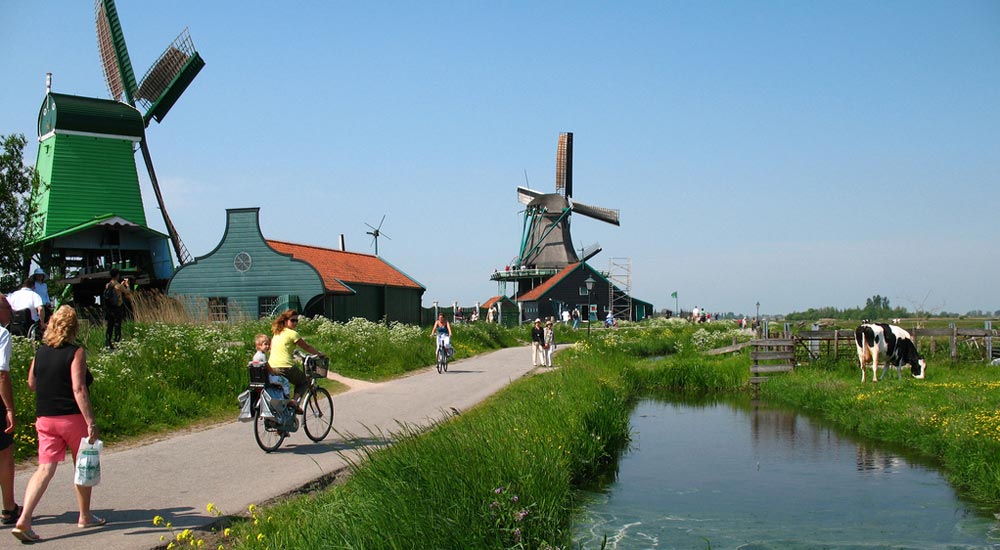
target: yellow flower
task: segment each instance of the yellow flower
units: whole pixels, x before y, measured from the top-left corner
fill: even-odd
[[[206,507],[206,511],[210,513],[214,513],[218,514],[219,513],[214,503],[209,502]]]
[[[163,517],[158,515],[154,517],[152,522],[154,526],[158,526],[163,524],[165,521]]]
[[[228,527],[224,529],[223,534],[224,537],[229,537],[231,534],[231,528],[228,528]]]
[[[265,538],[265,536],[263,533],[259,533],[257,536],[257,540],[258,542],[262,542]]]

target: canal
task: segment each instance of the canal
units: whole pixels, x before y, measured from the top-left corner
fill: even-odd
[[[663,548],[762,549],[885,549],[889,548],[1000,549],[1000,523],[995,515],[962,500],[934,465],[917,457],[842,434],[794,412],[736,401],[686,402],[650,399],[639,402],[632,415],[633,445],[619,460],[611,479],[581,493],[582,507],[574,521],[574,542],[585,548],[599,548],[606,536],[607,548],[628,549]]]

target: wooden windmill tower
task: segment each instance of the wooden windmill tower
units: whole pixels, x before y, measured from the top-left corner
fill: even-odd
[[[517,187],[518,201],[525,206],[522,235],[519,253],[511,269],[495,273],[492,278],[501,282],[516,281],[518,285],[517,294],[522,294],[540,284],[549,277],[571,264],[586,260],[600,252],[600,247],[596,244],[583,249],[579,255],[573,244],[570,229],[571,216],[575,213],[619,226],[619,210],[588,205],[573,199],[573,133],[562,133],[559,138],[556,160],[556,193],[544,193],[524,187]]]
[[[40,183],[33,192],[37,228],[28,244],[38,248],[40,263],[73,285],[75,298],[80,305],[92,303],[113,268],[137,275],[141,283],[161,288],[173,274],[174,266],[170,251],[171,243],[181,264],[190,258],[166,212],[152,165],[144,129],[153,118],[160,121],[204,64],[185,32],[162,55],[138,86],[134,77],[113,0],[96,0],[97,34],[107,81],[113,100],[53,93],[50,80],[38,118],[39,149],[36,168]],[[135,158],[135,147],[141,149],[169,235],[165,235],[148,227],[142,201]]]

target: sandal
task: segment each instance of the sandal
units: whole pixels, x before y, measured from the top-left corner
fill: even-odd
[[[78,523],[78,528],[82,529],[87,528],[98,527],[106,524],[106,519],[99,517],[95,515],[91,514],[91,521],[87,523]]]
[[[0,515],[0,522],[4,525],[11,525],[16,523],[20,517],[24,508],[19,505],[15,504],[15,508],[12,510],[2,510],[2,515]]]
[[[31,543],[40,542],[42,539],[30,528],[27,529],[15,528],[11,530],[12,535],[23,543]]]

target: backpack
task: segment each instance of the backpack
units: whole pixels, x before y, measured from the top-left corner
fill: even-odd
[[[121,306],[121,300],[120,295],[115,285],[109,283],[105,288],[102,297],[102,304],[107,308],[116,308]]]

